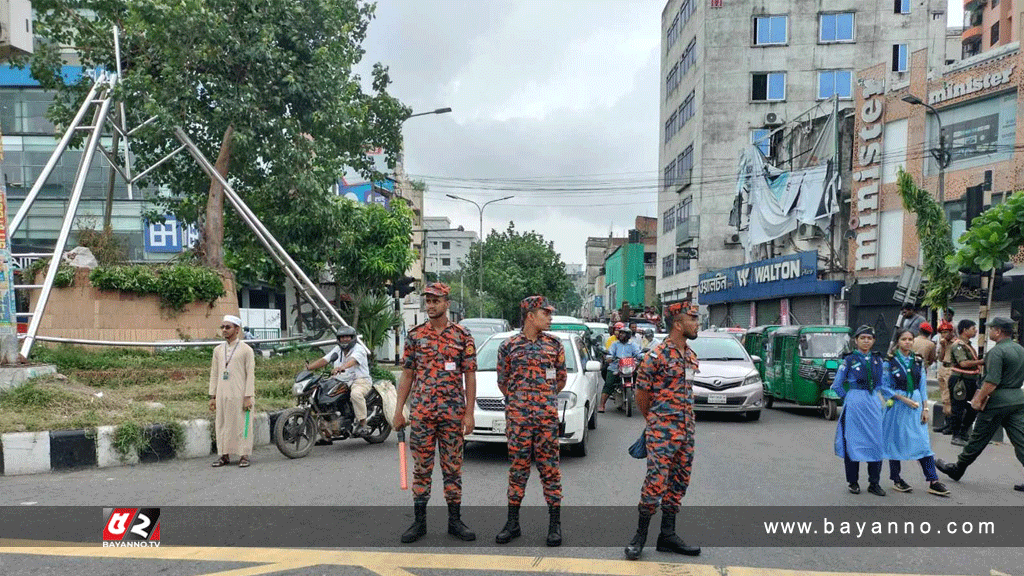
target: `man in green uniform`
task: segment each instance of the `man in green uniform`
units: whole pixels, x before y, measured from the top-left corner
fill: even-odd
[[[1006,318],[996,317],[989,322],[989,339],[996,343],[985,356],[985,373],[982,386],[973,397],[971,404],[978,414],[971,437],[954,465],[938,459],[937,468],[954,480],[959,481],[969,465],[975,461],[990,441],[1000,426],[1004,428],[1010,441],[1014,447],[1017,459],[1024,465],[1024,374],[1024,348],[1013,341],[1014,322]],[[1024,492],[1024,484],[1013,487],[1017,490]]]

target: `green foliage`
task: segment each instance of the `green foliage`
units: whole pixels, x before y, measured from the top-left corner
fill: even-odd
[[[23,282],[28,283],[34,283],[37,275],[41,272],[45,272],[50,262],[50,258],[41,258],[33,262],[21,272]],[[58,267],[57,273],[54,280],[54,287],[61,288],[69,287],[73,285],[75,274],[75,269],[69,265],[62,262]],[[44,277],[40,277],[38,282],[42,283]]]
[[[328,238],[338,231],[331,190],[345,166],[374,182],[381,179],[365,151],[383,147],[392,165],[401,146],[401,124],[411,111],[386,91],[390,81],[386,67],[376,63],[366,83],[356,74],[374,5],[362,0],[265,0],[258,2],[231,0],[108,0],[84,3],[79,0],[33,0],[35,34],[41,38],[30,61],[33,75],[45,89],[59,92],[47,115],[58,125],[67,125],[91,84],[87,76],[68,86],[61,75],[61,46],[74,46],[84,68],[116,69],[111,24],[120,25],[123,75],[118,89],[129,113],[129,127],[155,115],[157,122],[132,136],[132,152],[137,166],[150,166],[172,150],[171,129],[178,124],[213,162],[228,130],[233,131],[227,173],[233,186],[294,259],[308,272],[317,272],[330,257]],[[185,153],[154,170],[142,185],[167,186],[177,196],[154,199],[184,222],[197,222],[205,212],[211,182]],[[278,280],[276,267],[241,219],[225,211],[223,237],[205,237],[205,242],[226,247],[226,261],[243,281],[254,276]]]
[[[413,213],[402,199],[392,201],[390,211],[377,204],[359,204],[340,197],[337,201],[344,210],[344,224],[332,234],[320,239],[321,243],[331,245],[330,268],[342,291],[350,294],[355,302],[366,305],[374,299],[369,295],[382,292],[386,283],[403,276],[414,260],[415,255],[410,246]],[[349,323],[359,331],[362,320],[361,305],[357,305]],[[382,322],[389,319],[382,316]]]
[[[112,446],[119,455],[122,461],[126,460],[129,454],[134,451],[139,452],[143,452],[149,447],[150,439],[146,430],[138,423],[134,421],[129,421],[115,428],[111,441]]]
[[[387,369],[385,369],[376,364],[375,364],[370,367],[371,378],[373,381],[382,380],[388,380],[393,384],[397,385],[397,380],[393,372]]]
[[[965,269],[987,271],[1008,261],[1024,244],[1024,191],[1018,191],[1007,198],[1004,203],[993,207],[983,212],[971,222],[971,228],[961,236],[960,241],[963,246],[956,254],[947,259],[948,270],[952,273]]]
[[[501,233],[492,232],[483,243],[475,243],[471,249],[465,273],[468,285],[470,278],[476,278],[479,271],[479,249],[483,248],[483,283],[486,295],[495,301],[498,317],[504,318],[514,325],[520,325],[520,303],[523,298],[533,295],[542,295],[554,302],[560,302],[572,288],[559,254],[555,250],[552,242],[544,240],[543,236],[535,232],[521,233],[514,229],[514,225],[511,221],[506,231]]]
[[[173,421],[162,424],[162,432],[167,438],[169,444],[176,454],[181,453],[185,446],[185,432],[184,427],[179,421]]]
[[[394,310],[394,299],[381,292],[367,293],[354,302],[352,307],[345,313],[345,318],[351,325],[355,325],[354,319],[358,312],[358,332],[371,353],[385,343],[389,331],[401,325],[402,318],[399,313]]]
[[[943,210],[933,198],[930,192],[917,187],[910,175],[900,168],[898,175],[898,189],[906,211],[917,214],[917,231],[924,254],[924,264],[923,277],[927,279],[927,288],[924,300],[926,306],[938,309],[945,309],[960,287],[961,279],[958,269],[951,272],[947,261],[954,253],[951,228]]]
[[[32,383],[28,383],[0,393],[0,408],[7,410],[16,410],[26,408],[44,408],[50,406],[57,400],[56,395],[53,391],[38,387]]]
[[[115,235],[112,228],[108,226],[101,231],[87,226],[78,229],[78,246],[88,247],[100,265],[114,265],[121,264],[127,261],[127,248],[122,239]]]
[[[220,276],[209,268],[184,264],[168,266],[151,266],[141,265],[101,267],[95,268],[90,274],[90,280],[93,285],[102,290],[114,290],[142,295],[155,294],[159,296],[163,306],[177,312],[183,311],[186,304],[194,302],[207,302],[212,305],[216,300],[226,295]]]

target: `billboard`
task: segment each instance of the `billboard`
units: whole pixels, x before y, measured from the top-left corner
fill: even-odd
[[[356,172],[352,170],[346,170],[337,184],[336,194],[361,203],[376,203],[388,208],[390,197],[394,190],[394,180],[387,178],[383,181],[369,182]],[[371,160],[375,169],[382,174],[390,174],[391,170],[387,166],[385,154],[383,148],[377,148],[366,153]]]
[[[949,170],[959,170],[1011,159],[1015,149],[1016,127],[1017,92],[1013,91],[995,97],[972,101],[964,105],[943,109],[942,116],[943,127],[952,156]],[[934,115],[928,115],[928,142],[937,142],[938,125]],[[937,163],[929,156],[926,166],[926,175],[938,173]]]
[[[179,253],[192,246],[197,242],[200,236],[200,230],[194,225],[187,225],[178,221],[174,215],[167,214],[163,224],[143,220],[144,251],[148,253]]]

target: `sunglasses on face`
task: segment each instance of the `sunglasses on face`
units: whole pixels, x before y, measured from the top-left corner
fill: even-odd
[[[224,330],[228,330],[234,328],[234,326],[232,325],[222,325],[221,324],[220,329]]]

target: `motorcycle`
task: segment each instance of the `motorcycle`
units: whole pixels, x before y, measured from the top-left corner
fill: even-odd
[[[636,373],[639,363],[636,358],[629,357],[627,358],[619,358],[616,373],[619,377],[619,381],[616,385],[611,398],[620,409],[624,409],[626,413],[627,417],[631,417],[635,403],[635,395]],[[606,356],[605,360],[609,364],[615,359],[611,356]]]
[[[335,441],[361,437],[354,434],[358,426],[350,400],[350,389],[348,385],[327,373],[315,373],[303,369],[295,378],[292,389],[297,399],[297,406],[281,413],[275,424],[275,443],[281,453],[290,458],[302,458],[309,454],[314,445],[331,444]],[[372,386],[365,398],[367,409],[366,425],[371,432],[362,439],[371,444],[381,444],[390,435],[392,428],[385,414],[382,395]],[[332,356],[328,366],[337,358]]]

